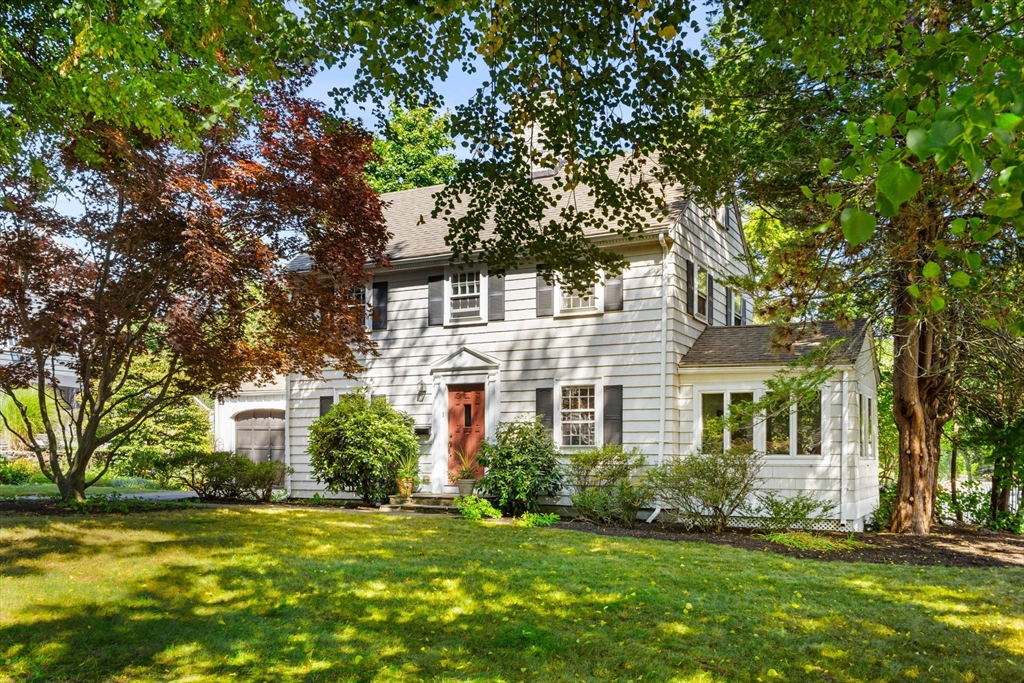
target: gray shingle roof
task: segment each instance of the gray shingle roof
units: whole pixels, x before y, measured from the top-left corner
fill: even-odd
[[[867,319],[858,319],[848,328],[840,328],[835,322],[827,321],[820,322],[795,333],[792,340],[784,343],[776,337],[777,329],[771,325],[741,326],[712,326],[705,329],[688,352],[679,361],[680,367],[782,365],[807,355],[827,341],[839,341],[834,358],[835,363],[851,363],[856,361],[868,329]]]
[[[460,215],[461,211],[455,210],[452,217],[440,216],[432,219],[431,214],[435,206],[435,194],[445,186],[436,185],[389,193],[382,195],[385,205],[384,214],[388,230],[393,234],[387,251],[393,261],[448,255],[450,250],[445,243],[450,218]],[[579,186],[574,194],[564,193],[560,206],[551,209],[548,215],[554,219],[563,205],[573,204],[579,212],[589,211],[595,207],[595,197],[586,186]],[[673,210],[669,217],[658,217],[648,222],[651,229],[669,225],[685,204],[679,200],[681,188],[667,187],[664,192]],[[312,265],[307,255],[298,255],[288,265],[288,270],[308,270]],[[491,218],[484,225],[481,238],[492,237],[495,224]],[[534,182],[551,185],[555,179],[551,176],[536,178]],[[608,230],[587,231],[589,236],[608,234]],[[620,167],[616,162],[612,167],[612,174]],[[645,173],[645,179],[651,177]]]

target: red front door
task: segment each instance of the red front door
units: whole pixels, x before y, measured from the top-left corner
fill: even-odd
[[[449,449],[448,470],[450,475],[455,475],[461,467],[458,453],[464,453],[469,456],[474,456],[484,439],[484,385],[449,385]],[[483,468],[477,465],[477,478],[483,475]]]

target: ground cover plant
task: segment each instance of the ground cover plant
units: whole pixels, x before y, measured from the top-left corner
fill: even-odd
[[[764,538],[770,542],[777,543],[800,550],[823,551],[843,551],[869,547],[869,544],[856,540],[851,533],[850,538],[835,538],[831,536],[816,534],[805,531],[776,531],[765,534]]]
[[[457,518],[415,518],[318,509],[234,507],[117,517],[0,517],[0,681],[368,681],[751,681],[1010,681],[1024,677],[1024,569],[929,568],[809,561],[712,545],[604,536],[562,530],[472,524]]]

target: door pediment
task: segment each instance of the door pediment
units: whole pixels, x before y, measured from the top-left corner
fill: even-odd
[[[431,366],[430,372],[433,374],[438,373],[450,373],[472,371],[482,371],[489,372],[498,370],[500,366],[500,361],[493,357],[465,346],[463,346]]]

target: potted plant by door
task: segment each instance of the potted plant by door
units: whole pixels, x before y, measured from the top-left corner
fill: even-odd
[[[474,457],[467,455],[462,449],[455,452],[459,462],[459,468],[455,474],[450,477],[457,484],[460,496],[467,496],[472,495],[476,483],[477,467]]]
[[[411,454],[398,461],[398,469],[396,475],[399,495],[406,498],[412,495],[414,487],[420,482],[419,477],[419,454]]]

